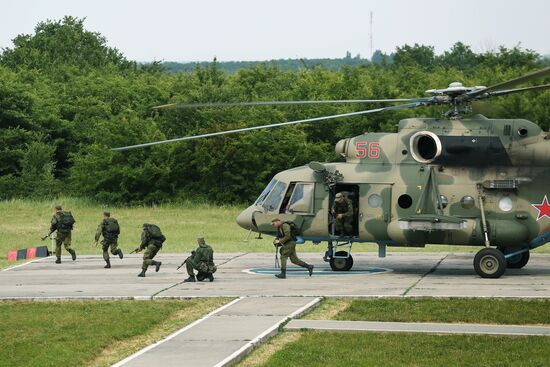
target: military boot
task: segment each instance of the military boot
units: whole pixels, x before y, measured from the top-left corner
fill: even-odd
[[[139,276],[137,277],[145,277],[146,269],[142,269],[141,273],[137,275]]]
[[[119,249],[118,250],[117,256],[118,255],[120,259],[123,259],[123,255],[124,256],[122,251],[123,250]]]
[[[61,258],[59,257],[58,256],[55,262],[56,264],[60,264],[61,262]]]
[[[207,277],[211,283],[212,282],[214,281],[214,277],[212,273],[208,273],[207,276]]]
[[[155,262],[154,264],[156,268],[155,267],[155,272],[158,272],[159,271],[162,264],[162,262]]]
[[[310,278],[312,275],[314,266],[312,265],[307,265],[307,269],[309,273]]]
[[[105,260],[106,262],[106,266],[105,264],[104,268],[111,268],[110,260],[108,259],[106,260]]]
[[[286,279],[286,270],[281,270],[281,272],[280,273],[275,275],[275,277],[279,278],[280,279]]]
[[[75,261],[77,257],[76,258],[76,254],[75,250],[71,250],[73,249],[69,250],[68,250],[71,255],[73,261]]]
[[[193,275],[189,276],[186,280],[185,278],[184,282],[196,282],[195,276]]]

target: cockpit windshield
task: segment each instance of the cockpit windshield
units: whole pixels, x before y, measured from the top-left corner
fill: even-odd
[[[255,205],[262,205],[262,204],[269,193],[273,187],[278,181],[279,180],[273,179],[269,182],[269,183],[264,189],[258,198],[255,203]]]
[[[283,182],[277,181],[273,188],[262,205],[269,212],[278,211],[286,189],[287,185]]]

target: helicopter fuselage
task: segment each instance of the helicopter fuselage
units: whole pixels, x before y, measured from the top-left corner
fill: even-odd
[[[237,221],[244,228],[271,235],[276,235],[270,221],[275,218],[296,223],[300,228],[303,240],[317,242],[342,240],[341,236],[334,232],[334,220],[331,209],[335,194],[342,191],[354,204],[353,231],[345,239],[354,242],[375,242],[382,246],[423,246],[427,244],[497,246],[509,252],[537,247],[549,241],[550,221],[550,205],[547,198],[547,186],[550,181],[550,144],[547,133],[528,120],[492,120],[479,115],[465,120],[411,119],[401,120],[398,133],[368,133],[338,142],[336,150],[346,161],[298,167],[278,173],[255,203],[240,214]]]

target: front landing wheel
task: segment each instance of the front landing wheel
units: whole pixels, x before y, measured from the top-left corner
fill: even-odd
[[[352,268],[353,264],[353,257],[345,251],[340,251],[336,252],[335,257],[330,258],[330,265],[332,270],[335,271],[348,271]]]
[[[474,262],[474,268],[476,272],[480,277],[485,278],[498,278],[504,274],[507,265],[506,260],[502,252],[494,248],[484,248],[475,255]]]

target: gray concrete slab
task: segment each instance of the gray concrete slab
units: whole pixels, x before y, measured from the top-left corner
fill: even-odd
[[[292,320],[284,326],[285,330],[305,330],[303,329],[331,331],[372,332],[404,332],[446,334],[476,334],[499,335],[524,336],[528,335],[541,336],[550,336],[550,327],[536,326],[501,325],[479,324],[434,323],[415,323],[393,322],[357,321],[314,320],[313,320]]]
[[[227,296],[233,297],[248,296],[345,296],[368,297],[414,297],[421,296],[444,297],[527,297],[550,298],[550,254],[532,254],[529,264],[524,269],[508,269],[504,276],[498,279],[483,279],[475,274],[472,264],[474,254],[423,253],[391,253],[385,258],[379,258],[373,253],[354,253],[354,269],[385,268],[390,272],[352,275],[344,272],[310,277],[303,275],[281,280],[270,275],[248,274],[246,269],[262,267],[273,268],[274,258],[272,253],[236,253],[216,254],[216,261],[219,265],[215,282],[181,283],[186,276],[185,269],[175,270],[184,259],[185,255],[161,253],[157,258],[164,263],[159,273],[149,270],[146,278],[138,278],[142,259],[141,255],[130,255],[121,260],[114,257],[111,269],[103,269],[104,263],[101,256],[81,256],[74,262],[64,256],[62,264],[57,265],[49,258],[0,272],[0,299],[54,299],[76,298],[89,299],[136,298],[140,299]],[[317,270],[330,268],[322,259],[320,254],[306,253],[299,256],[305,260],[314,264]]]
[[[257,344],[278,331],[278,327],[290,317],[306,310],[316,304],[321,299],[310,297],[298,297],[294,298],[286,297],[270,298],[267,303],[265,298],[252,297],[238,299],[212,313],[206,317],[175,333],[153,345],[145,348],[115,365],[115,367],[161,366],[165,367],[178,366],[223,366],[233,363],[241,358]],[[271,310],[272,315],[266,315],[266,307]]]

